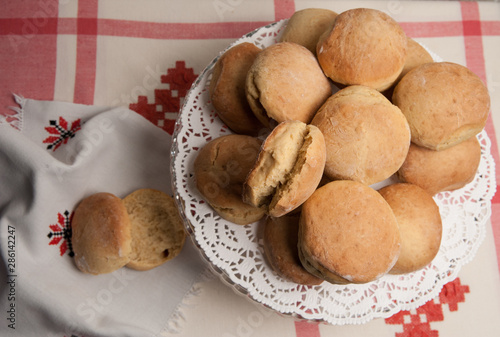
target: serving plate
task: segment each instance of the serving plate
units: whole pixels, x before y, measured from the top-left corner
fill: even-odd
[[[482,151],[480,166],[474,180],[462,189],[451,192],[438,193],[434,198],[439,207],[443,224],[442,242],[439,252],[431,264],[419,271],[403,275],[386,275],[375,281],[364,284],[335,285],[325,282],[317,286],[304,286],[285,280],[277,275],[267,263],[264,257],[261,236],[262,222],[241,226],[222,219],[205,201],[197,189],[194,174],[194,161],[200,149],[210,140],[232,133],[220,120],[210,101],[208,90],[214,65],[219,56],[212,60],[193,84],[185,100],[176,124],[171,154],[171,167],[173,191],[187,230],[199,251],[219,277],[230,285],[239,293],[280,313],[302,319],[339,325],[365,323],[375,318],[386,318],[402,310],[410,310],[422,305],[438,295],[444,285],[456,278],[462,266],[472,260],[485,237],[485,225],[491,214],[491,201],[496,189],[494,161],[490,152],[491,142],[484,130],[478,136]],[[243,42],[250,42],[262,48],[276,43],[287,21],[283,20],[254,30],[239,39],[225,49]],[[431,52],[436,61],[440,61],[439,57]]]

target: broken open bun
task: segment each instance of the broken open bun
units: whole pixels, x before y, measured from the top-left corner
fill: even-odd
[[[270,216],[278,217],[288,213],[300,206],[316,189],[322,177],[326,158],[325,140],[322,133],[317,127],[298,121],[287,121],[279,124],[269,135],[264,142],[254,167],[250,172],[243,186],[243,200],[251,205],[258,207],[263,207]]]
[[[75,263],[78,269],[85,273],[97,275],[112,272],[124,266],[139,270],[148,270],[158,266],[178,255],[183,247],[186,235],[178,212],[173,199],[163,192],[151,189],[140,189],[122,199],[110,193],[96,193],[83,199],[76,209],[72,221],[72,240]]]

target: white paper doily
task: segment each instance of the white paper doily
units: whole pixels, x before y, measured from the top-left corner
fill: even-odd
[[[217,59],[216,57],[199,76],[187,96],[177,122],[173,140],[171,165],[173,190],[187,229],[194,243],[218,275],[240,293],[277,311],[297,318],[325,322],[339,325],[364,323],[376,318],[386,318],[402,310],[410,310],[424,304],[438,295],[443,285],[455,279],[461,267],[474,257],[485,236],[485,225],[491,214],[491,201],[496,189],[494,162],[490,152],[490,141],[485,131],[478,135],[482,149],[482,155],[478,172],[473,182],[460,190],[437,194],[435,199],[439,206],[443,223],[442,247],[433,262],[420,271],[400,276],[387,275],[376,281],[360,285],[336,285],[325,282],[317,286],[302,286],[278,277],[265,260],[259,233],[260,223],[242,226],[231,223],[218,216],[206,202],[196,188],[193,164],[199,149],[209,141],[222,135],[231,133],[221,122],[209,100],[208,88],[212,69]],[[251,42],[262,48],[275,44],[286,21],[281,21],[258,29],[244,36],[229,47],[242,42]]]

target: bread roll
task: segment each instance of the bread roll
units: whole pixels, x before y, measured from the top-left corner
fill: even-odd
[[[479,142],[476,137],[472,137],[467,140],[447,149],[439,151],[432,150],[413,144],[410,147],[407,158],[397,173],[398,178],[403,182],[411,183],[419,186],[432,195],[436,194],[443,191],[452,191],[463,187],[474,179],[481,159],[481,148]]]
[[[365,8],[356,8],[340,13],[335,19],[332,29],[321,36],[317,46],[317,58],[325,74],[335,82],[345,85],[364,85],[382,91],[390,87],[402,71],[406,58],[407,38],[399,24],[388,15],[378,10]]]
[[[436,62],[421,65],[415,68],[402,78],[394,90],[393,101],[401,110],[406,117],[411,128],[412,142],[418,145],[434,150],[442,150],[457,144],[479,133],[485,126],[490,107],[490,97],[487,89],[479,77],[462,65],[448,62]]]
[[[385,180],[396,172],[405,160],[410,144],[410,130],[407,122],[399,108],[393,105],[380,93],[374,89],[363,86],[349,86],[337,92],[327,100],[317,113],[311,123],[319,128],[325,138],[327,152],[326,156],[325,175],[331,179],[354,180],[369,185]]]
[[[129,256],[131,252],[131,234],[129,217],[126,209],[121,199],[110,193],[97,193],[87,197],[80,202],[75,210],[72,222],[72,242],[74,254],[74,260],[78,269],[85,273],[97,275],[99,274],[110,273],[126,265],[130,261]]]
[[[407,40],[407,52],[404,66],[402,71],[398,78],[389,89],[385,90],[383,93],[388,99],[392,101],[393,92],[395,87],[399,82],[409,71],[418,66],[426,63],[430,63],[434,62],[433,58],[431,55],[424,47],[414,40],[408,37]]]
[[[257,136],[264,127],[254,115],[246,99],[245,90],[245,82],[248,71],[261,49],[251,43],[244,42],[234,46],[228,50],[219,58],[214,66],[211,80],[209,88],[209,94],[213,105],[216,110],[219,117],[228,127],[236,133]]]
[[[432,261],[439,251],[442,234],[442,223],[439,208],[430,194],[421,188],[412,184],[399,183],[384,187],[378,191],[391,207],[397,220],[401,238],[401,251],[398,260],[389,273],[400,274],[413,272],[425,267]]]
[[[402,71],[398,78],[398,81],[403,77],[411,70],[422,64],[430,63],[434,62],[433,58],[429,52],[421,45],[413,39],[408,37],[407,40],[407,52],[404,66]]]
[[[204,198],[221,217],[237,224],[245,225],[257,221],[265,214],[264,210],[243,202],[242,197],[243,184],[254,164],[263,141],[250,136],[233,134],[220,137],[208,142],[199,152],[194,163],[194,172],[196,180],[196,186]]]
[[[326,155],[324,138],[321,132],[314,126],[297,121],[281,122],[269,135],[264,142],[258,156],[257,161],[246,179],[243,189],[243,200],[252,206],[264,208],[269,215],[279,217],[292,211],[298,207],[314,192],[322,177],[324,169]]]
[[[182,220],[179,214],[173,198],[163,192],[152,189],[139,189],[126,196],[123,201],[129,215],[132,237],[130,259],[126,266],[133,269],[144,271],[157,267],[177,256],[181,251],[184,245],[186,236]]]
[[[377,279],[386,274],[396,263],[400,250],[400,237],[397,222],[393,212],[388,204],[378,192],[364,184],[355,181],[341,180],[331,182],[316,190],[310,198],[303,204],[299,228],[299,256],[304,267],[311,273],[332,283],[366,283]]]
[[[333,26],[334,19],[338,15],[335,12],[327,9],[315,8],[307,8],[295,12],[290,18],[286,25],[280,38],[280,42],[291,42],[299,44],[307,48],[314,54],[316,54],[316,48],[319,38],[322,34]]]
[[[309,273],[302,265],[299,258],[297,245],[298,241],[298,235],[299,215],[292,216],[287,215],[279,218],[268,217],[265,223],[263,241],[264,252],[267,260],[275,272],[280,276],[289,281],[305,285],[316,285],[321,284],[323,280]]]
[[[306,47],[290,42],[281,42],[268,47],[258,54],[256,59],[249,71],[246,80],[246,95],[253,112],[266,127],[273,127],[273,121],[280,123],[284,121],[297,120],[308,124],[321,105],[331,94],[332,87],[329,81],[323,73],[315,57]]]

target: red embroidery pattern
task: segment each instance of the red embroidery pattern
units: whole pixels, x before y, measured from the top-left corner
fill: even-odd
[[[409,311],[402,311],[384,320],[387,324],[403,326],[403,331],[395,334],[396,337],[419,337],[423,336],[430,337],[439,337],[439,332],[431,329],[430,322],[444,321],[443,308],[443,304],[448,304],[450,311],[458,311],[458,303],[465,301],[465,293],[469,293],[469,287],[460,284],[460,279],[456,278],[455,280],[448,283],[444,286],[439,295],[439,303],[435,303],[433,299],[417,309]]]
[[[73,258],[74,254],[71,241],[72,231],[71,224],[73,213],[70,214],[67,210],[62,214],[58,212],[58,220],[56,224],[49,225],[51,232],[47,235],[50,240],[49,245],[58,245],[62,240],[62,243],[59,247],[61,257],[68,251],[69,251],[68,255]]]
[[[136,103],[129,104],[131,110],[135,111],[170,134],[173,134],[176,119],[180,109],[183,99],[186,95],[192,84],[197,77],[192,68],[185,68],[185,61],[177,61],[175,67],[167,69],[167,74],[161,76],[161,83],[170,85],[168,89],[156,89],[154,92],[155,101],[149,104],[146,96],[139,96]]]
[[[74,137],[76,132],[81,129],[81,121],[79,118],[71,123],[71,127],[68,128],[68,123],[63,117],[59,117],[59,121],[53,120],[49,121],[50,126],[44,128],[50,135],[42,142],[45,144],[49,144],[47,147],[48,150],[52,149],[54,152],[62,144],[66,144],[69,139]]]

